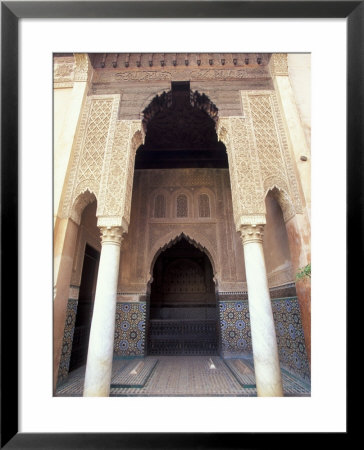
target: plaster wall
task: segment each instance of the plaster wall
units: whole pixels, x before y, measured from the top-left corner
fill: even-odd
[[[267,222],[264,228],[264,235],[263,244],[266,267],[270,287],[282,285],[293,280],[293,275],[290,252],[286,228],[283,217],[282,211],[278,203],[269,192],[266,198],[266,220]]]
[[[296,101],[297,106],[307,142],[308,146],[310,146],[311,140],[311,54],[292,54],[287,54],[289,77]]]
[[[53,185],[54,193],[54,215],[58,214],[57,213],[63,187],[64,180],[70,156],[70,148],[67,149],[67,138],[65,132],[72,94],[72,88],[66,88],[62,89],[55,89],[54,93],[54,171]]]

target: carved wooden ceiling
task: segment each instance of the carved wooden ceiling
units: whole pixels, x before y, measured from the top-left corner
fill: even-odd
[[[202,68],[205,67],[225,68],[234,67],[252,67],[268,65],[271,54],[265,53],[94,53],[90,55],[92,65],[96,69],[113,69],[117,68],[136,69],[140,68],[145,69],[156,69],[172,67],[176,68],[189,66]]]
[[[218,109],[206,96],[190,90],[189,81],[179,83],[172,83],[172,90],[155,97],[151,103],[144,111],[143,127],[146,134],[145,143],[138,151],[136,157],[135,168],[173,168],[206,167],[224,168],[228,167],[225,146],[217,138],[215,127],[218,116]]]

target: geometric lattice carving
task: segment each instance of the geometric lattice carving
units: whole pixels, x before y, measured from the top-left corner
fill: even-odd
[[[274,91],[249,91],[242,94],[243,101],[248,107],[250,111],[256,146],[259,158],[262,179],[265,192],[275,185],[280,189],[285,191],[293,200],[295,206],[296,212],[301,212],[301,201],[298,189],[297,181],[292,164],[291,156],[289,152],[284,130],[277,103]]]
[[[180,194],[177,198],[177,217],[187,217],[188,215],[187,196],[183,194]]]
[[[163,194],[159,194],[155,199],[155,204],[154,217],[159,218],[163,218],[165,217],[166,207],[166,202],[165,197]]]
[[[210,207],[209,198],[207,194],[201,194],[199,197],[199,217],[210,217]]]
[[[105,154],[108,148],[112,142],[109,136],[113,136],[113,123],[115,122],[119,100],[119,95],[106,95],[102,96],[93,96],[88,98],[84,107],[79,128],[76,139],[66,194],[63,206],[63,213],[67,218],[71,213],[73,204],[76,198],[81,194],[87,190],[98,197],[102,170]]]
[[[257,149],[259,157],[261,171],[263,180],[268,176],[276,175],[281,178],[285,179],[284,167],[275,125],[272,110],[271,100],[269,95],[255,95],[249,97],[252,118],[254,130]]]
[[[78,176],[78,183],[91,179],[100,179],[104,154],[107,141],[111,115],[112,100],[100,100],[92,102],[87,127],[86,134],[83,145],[83,150],[81,155]]]
[[[276,186],[280,191],[280,203],[284,214],[285,220],[293,214],[302,212],[302,206],[297,180],[288,146],[276,96],[274,91],[241,91],[244,117],[238,117],[220,118],[217,129],[219,140],[225,143],[228,155],[233,205],[234,220],[238,231],[243,224],[265,224],[265,208],[264,201],[266,192]]]

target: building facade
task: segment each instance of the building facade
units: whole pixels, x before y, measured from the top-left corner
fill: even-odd
[[[109,396],[112,361],[116,358],[144,357],[148,355],[221,355],[224,359],[244,354],[253,354],[258,396],[282,396],[280,364],[306,379],[310,379],[310,279],[296,279],[296,272],[310,263],[310,55],[280,54],[182,54],[54,54],[54,388],[75,368],[87,363],[84,396]]]

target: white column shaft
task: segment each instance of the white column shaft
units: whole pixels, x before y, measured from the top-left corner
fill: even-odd
[[[253,353],[255,372],[257,391],[258,396],[283,396],[283,392],[276,337],[273,314],[268,286],[262,242],[252,242],[244,243],[244,253],[249,303],[249,308],[251,328]]]
[[[120,250],[120,243],[110,242],[103,242],[102,247],[98,275],[94,308],[90,335],[83,396],[109,396],[110,390],[114,341],[116,302],[117,285],[119,272]]]

